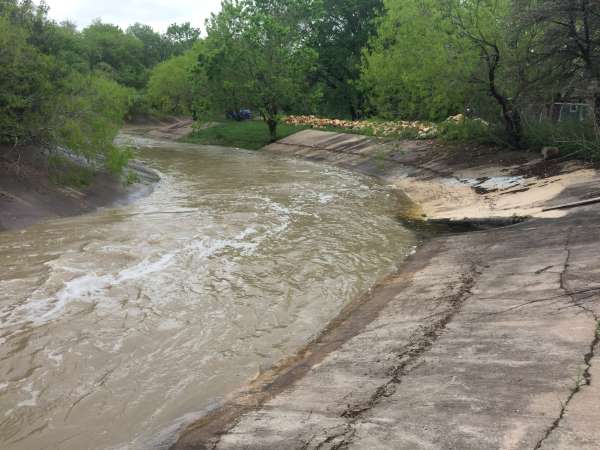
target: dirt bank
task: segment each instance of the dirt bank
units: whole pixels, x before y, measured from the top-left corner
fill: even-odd
[[[438,237],[428,242],[395,274],[341,314],[320,337],[297,356],[256,380],[249,389],[232,397],[228,404],[186,429],[174,449],[334,449],[343,448],[372,449],[593,449],[600,448],[600,406],[598,402],[600,301],[600,272],[597,265],[600,248],[600,204],[549,212],[541,211],[546,207],[595,196],[600,190],[600,178],[593,169],[570,164],[541,162],[533,155],[490,151],[485,148],[455,149],[429,142],[377,143],[365,137],[306,131],[269,146],[267,150],[335,164],[380,177],[403,190],[423,208],[415,214],[440,219],[533,216],[531,220],[507,227]]]
[[[102,172],[94,175],[89,185],[82,187],[64,186],[51,181],[46,167],[37,149],[22,149],[18,159],[15,152],[0,151],[0,154],[10,154],[9,158],[0,158],[0,231],[21,229],[52,218],[67,217],[89,212],[101,207],[128,203],[151,192],[158,175],[132,160],[127,170],[136,174],[137,183],[126,185],[116,176]]]

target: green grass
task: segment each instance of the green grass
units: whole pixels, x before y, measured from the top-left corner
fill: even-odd
[[[222,123],[213,127],[197,130],[189,136],[183,139],[186,142],[198,144],[242,148],[250,150],[257,150],[269,144],[270,140],[269,132],[267,126],[263,121],[252,120],[243,122],[229,121]],[[290,135],[308,128],[309,127],[295,126],[280,123],[277,128],[277,139],[282,139]]]
[[[58,185],[67,186],[78,188],[83,188],[88,186],[91,184],[95,174],[92,169],[79,166],[66,158],[58,155],[51,155],[48,160],[48,167],[50,179],[52,182]]]
[[[557,146],[564,156],[572,156],[593,161],[600,161],[600,131],[593,123],[585,122],[575,122],[571,121],[555,123],[548,121],[539,122],[535,121],[526,121],[524,124],[524,133],[527,146],[533,149],[538,150],[546,146]]]

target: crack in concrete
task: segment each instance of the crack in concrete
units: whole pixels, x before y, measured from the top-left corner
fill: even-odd
[[[354,436],[356,432],[354,428],[351,424],[347,424],[342,432],[335,434],[329,436],[317,445],[314,450],[324,449],[327,444],[331,444],[327,450],[338,450],[343,448],[347,448]],[[334,442],[339,439],[341,440],[338,442]]]
[[[596,349],[600,343],[600,320],[596,320],[596,330],[595,335],[588,352],[584,356],[584,368],[583,372],[576,382],[576,384],[565,401],[561,405],[561,409],[558,417],[553,422],[538,442],[533,450],[537,450],[541,449],[544,443],[559,426],[566,413],[569,404],[578,393],[586,386],[591,385],[591,360],[594,358]]]
[[[468,273],[464,275],[460,281],[461,285],[457,293],[448,297],[449,310],[441,318],[427,326],[420,327],[418,331],[414,333],[406,350],[398,354],[398,357],[402,362],[391,370],[390,379],[378,388],[366,404],[350,406],[343,412],[341,416],[347,418],[354,418],[366,411],[373,408],[379,401],[380,399],[391,396],[396,390],[394,385],[399,384],[403,376],[409,373],[411,369],[415,368],[416,360],[431,348],[437,339],[438,339],[469,296],[474,285],[478,274],[474,263]]]
[[[595,331],[593,340],[590,344],[589,349],[584,356],[584,367],[583,371],[576,381],[575,385],[571,390],[566,400],[561,403],[561,409],[558,416],[547,429],[542,437],[536,444],[534,450],[540,450],[545,442],[560,425],[566,413],[568,406],[575,396],[586,386],[591,385],[591,362],[595,355],[596,348],[600,345],[600,317],[591,309],[584,306],[577,301],[576,295],[570,293],[568,286],[568,274],[572,253],[570,246],[571,237],[573,229],[571,227],[567,233],[567,238],[565,244],[565,248],[566,256],[560,276],[560,288],[567,294],[574,306],[579,308],[592,316],[595,322]]]
[[[211,448],[211,450],[216,450],[221,440],[221,436],[218,436],[215,440]]]
[[[402,382],[402,378],[421,365],[419,358],[428,351],[442,334],[454,317],[460,310],[465,302],[471,296],[471,291],[478,277],[481,273],[477,271],[477,264],[472,262],[468,272],[463,275],[460,280],[460,286],[457,292],[446,297],[448,306],[446,313],[439,319],[426,326],[422,326],[414,333],[405,349],[397,355],[401,362],[391,369],[389,380],[377,388],[368,401],[354,405],[348,405],[347,409],[340,416],[348,420],[345,431],[328,437],[314,448],[319,449],[325,445],[343,436],[343,439],[329,449],[338,449],[345,448],[350,444],[356,433],[355,424],[363,414],[376,406],[381,400],[394,394],[397,386]]]
[[[489,313],[475,314],[479,316],[494,316],[510,312],[533,304],[552,301],[557,301],[568,296],[572,299],[576,296],[582,294],[591,294],[585,297],[582,297],[578,300],[583,300],[594,296],[600,292],[600,287],[595,288],[585,289],[574,291],[566,291],[562,294],[541,298],[531,300],[502,310]],[[497,298],[490,297],[481,297],[482,300],[505,300],[508,298],[496,297]],[[579,303],[573,301],[573,306],[583,306]]]

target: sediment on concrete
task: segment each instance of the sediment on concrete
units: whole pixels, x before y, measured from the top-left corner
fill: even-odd
[[[375,449],[593,449],[600,448],[598,385],[599,355],[600,273],[596,262],[600,249],[600,207],[591,204],[555,218],[538,217],[503,228],[440,236],[429,241],[395,274],[346,312],[303,352],[231,400],[227,406],[186,429],[174,449],[337,449],[342,448]],[[283,142],[270,149],[313,159],[318,159],[368,173],[374,165],[372,143],[361,137],[348,138],[318,134],[299,150]],[[599,178],[585,175],[584,179],[539,202],[534,211],[541,211],[543,205],[557,203],[600,188]],[[410,171],[420,183],[425,175],[415,164],[411,170],[400,165],[387,171],[408,184],[411,175],[399,176],[401,170]],[[453,175],[430,172],[428,184]],[[429,208],[441,216],[450,208]],[[340,143],[351,152],[349,156],[339,149]],[[338,151],[322,149],[333,144]],[[486,212],[495,211],[492,202]]]

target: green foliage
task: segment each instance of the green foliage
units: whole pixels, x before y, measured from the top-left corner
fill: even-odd
[[[85,187],[90,185],[94,176],[94,171],[90,168],[81,166],[76,164],[65,157],[56,154],[49,157],[48,162],[48,168],[51,181],[56,184],[60,185],[71,186],[79,188]]]
[[[260,149],[271,142],[271,137],[266,127],[259,121],[248,121],[242,122],[228,121],[211,127],[203,128],[198,127],[191,136],[186,139],[189,142],[206,145],[217,145],[235,148],[242,148],[250,150],[256,150]],[[282,123],[277,128],[277,139],[282,139],[290,135],[307,128],[308,127],[293,126]]]
[[[42,133],[44,119],[38,112],[49,103],[52,89],[51,75],[55,68],[55,62],[27,42],[28,35],[26,30],[12,23],[5,17],[0,17],[0,70],[2,74],[0,78],[0,141],[14,143],[31,141],[35,137]]]
[[[152,106],[150,100],[145,92],[141,91],[136,91],[134,90],[129,98],[129,106],[127,112],[125,116],[126,120],[131,121],[135,121],[136,119],[152,117],[156,116],[156,110]]]
[[[524,123],[524,129],[525,139],[528,147],[537,150],[547,146],[553,146],[558,147],[563,155],[576,155],[580,157],[594,161],[600,160],[600,130],[593,125],[595,124],[588,122],[582,122],[568,121],[557,123],[549,121],[533,121]]]
[[[445,140],[450,141],[472,142],[489,143],[493,142],[490,125],[480,119],[465,118],[461,120],[455,120],[449,119],[443,122],[438,125],[438,136]]]
[[[169,49],[172,55],[180,55],[187,51],[192,49],[196,42],[198,42],[200,38],[200,30],[191,26],[190,21],[182,24],[171,24],[168,28],[163,38],[169,45]]]
[[[99,69],[114,77],[116,81],[127,86],[138,88],[144,87],[147,81],[148,74],[143,62],[145,57],[143,43],[133,35],[125,33],[117,26],[97,21],[83,30],[83,35],[91,69],[95,70]]]
[[[567,83],[586,83],[592,95],[600,95],[600,18],[597,1],[581,0],[576,1],[572,0],[515,0],[516,6],[520,9],[520,13],[516,19],[516,25],[521,29],[533,29],[537,31],[535,52],[537,56],[536,62],[542,65],[552,80]]]
[[[160,62],[166,60],[172,53],[169,43],[165,38],[155,31],[150,26],[139,23],[135,23],[135,24],[127,28],[127,34],[134,37],[142,43],[142,63],[146,69],[154,66]]]
[[[386,13],[379,24],[377,37],[371,41],[371,49],[365,53],[362,81],[368,93],[372,113],[388,118],[439,120],[463,110],[473,94],[470,78],[478,62],[478,54],[453,26],[441,2],[434,0],[385,0]]]
[[[189,114],[191,113],[194,96],[194,84],[192,78],[192,71],[196,63],[197,57],[197,53],[190,50],[183,55],[174,57],[156,66],[151,73],[147,88],[147,96],[148,100],[152,106],[162,113],[178,115]]]
[[[523,144],[522,116],[521,112],[523,96],[531,93],[539,82],[546,74],[547,70],[538,63],[535,50],[539,31],[536,24],[524,28],[515,26],[514,17],[517,12],[514,0],[447,0],[449,14],[455,27],[474,49],[479,52],[481,61],[475,74],[475,79],[495,101],[500,111],[508,143],[515,148],[521,148]]]
[[[316,53],[307,44],[308,37],[306,31],[311,19],[305,13],[312,10],[310,0],[236,0],[223,2],[221,13],[213,15],[208,24],[208,35],[200,49],[199,67],[196,71],[196,82],[205,101],[204,108],[213,112],[236,111],[243,107],[248,107],[258,112],[268,125],[274,140],[279,117],[283,112],[306,108],[312,99],[308,76],[315,69]]]
[[[79,33],[72,23],[57,24],[47,18],[47,7],[28,0],[0,0],[0,142],[15,144],[34,142],[65,147],[91,161],[101,160],[114,171],[121,170],[130,154],[111,145],[123,118],[159,114],[223,117],[226,113],[248,107],[268,124],[268,131],[257,122],[231,123],[196,131],[196,142],[255,148],[301,128],[288,126],[277,132],[281,114],[321,113],[326,115],[355,117],[366,114],[384,119],[443,121],[450,115],[470,112],[492,123],[488,128],[480,120],[445,121],[437,129],[443,139],[463,141],[496,140],[500,123],[504,130],[502,138],[513,147],[555,145],[567,152],[598,158],[598,136],[592,124],[565,124],[525,123],[522,112],[561,97],[577,96],[593,105],[596,124],[600,123],[600,59],[599,16],[589,3],[566,0],[257,0],[224,0],[221,11],[208,21],[206,39],[200,40],[200,31],[188,23],[171,25],[164,35],[139,22],[124,31],[117,26],[97,21]],[[405,127],[394,138],[424,137],[421,129]],[[379,135],[376,125],[362,129],[354,132]]]
[[[364,107],[364,100],[362,90],[358,82],[360,77],[362,51],[377,31],[375,18],[383,11],[383,0],[323,0],[315,13],[314,32],[309,44],[318,54],[317,66],[317,79],[320,84],[323,94],[317,107],[319,114],[332,115],[337,117],[346,116],[355,119],[362,114]]]
[[[114,151],[112,143],[129,105],[133,92],[106,76],[106,71],[91,72],[87,63],[87,52],[90,43],[69,24],[58,25],[47,18],[47,10],[43,5],[39,7],[27,1],[5,1],[0,3],[0,98],[0,142],[15,144],[35,143],[50,147],[61,146],[91,162],[104,159]],[[69,167],[55,161],[51,167],[60,168],[61,180]],[[65,180],[75,185],[88,177],[75,175],[76,180]],[[107,27],[114,33],[119,29]]]
[[[97,74],[85,75],[74,73],[64,80],[52,105],[47,112],[52,140],[91,160],[98,154],[105,154],[111,151],[112,141],[119,129],[128,107],[131,91],[111,80]]]
[[[127,148],[122,149],[114,146],[110,146],[106,154],[105,163],[105,167],[111,172],[115,174],[121,173],[133,155],[132,150]],[[129,179],[129,176],[126,178]]]

